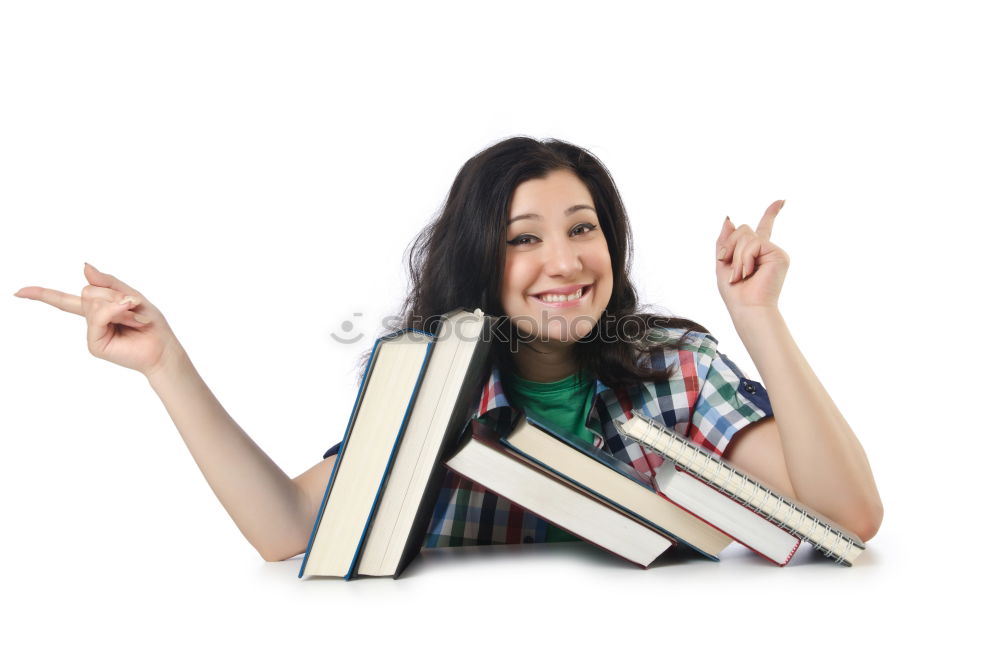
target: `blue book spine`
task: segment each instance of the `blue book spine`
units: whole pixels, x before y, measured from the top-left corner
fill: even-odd
[[[409,401],[391,451],[376,493],[376,497],[372,505],[356,550],[348,571],[345,576],[346,581],[356,576],[357,564],[359,560],[372,523],[379,504],[402,438],[408,425],[411,413],[419,392],[434,345],[433,341],[427,344],[424,357],[417,380],[410,396]]]

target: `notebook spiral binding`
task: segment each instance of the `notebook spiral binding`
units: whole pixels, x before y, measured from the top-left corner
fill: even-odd
[[[664,435],[669,441],[648,439],[643,436],[630,435],[616,422],[619,432],[634,439],[662,457],[697,476],[728,496],[775,525],[793,535],[809,542],[827,557],[842,565],[852,565],[845,559],[845,551],[853,548],[864,550],[865,546],[829,523],[825,522],[734,468],[724,464],[705,450],[693,445],[672,431],[664,429],[639,412],[633,410],[632,415],[649,424]],[[791,517],[780,518],[782,507],[788,508],[789,515],[795,514],[799,518],[792,523]]]

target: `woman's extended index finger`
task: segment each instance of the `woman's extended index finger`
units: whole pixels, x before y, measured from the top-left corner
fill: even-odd
[[[769,240],[771,235],[775,218],[785,204],[785,200],[776,200],[766,209],[755,232],[765,240]]]
[[[56,290],[34,286],[21,288],[14,296],[41,301],[67,312],[83,316],[82,300],[80,296],[70,294]]]

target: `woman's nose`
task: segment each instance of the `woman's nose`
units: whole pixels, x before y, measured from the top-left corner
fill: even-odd
[[[583,268],[578,249],[569,240],[550,242],[545,266],[548,276],[568,276],[579,272]]]

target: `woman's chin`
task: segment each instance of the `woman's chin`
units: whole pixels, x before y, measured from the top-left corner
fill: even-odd
[[[533,344],[572,344],[586,337],[594,327],[594,320],[582,319],[574,321],[562,319],[554,320],[549,319],[547,325],[543,327],[537,320],[533,320],[529,323],[521,322],[517,325],[517,336],[519,340]]]

